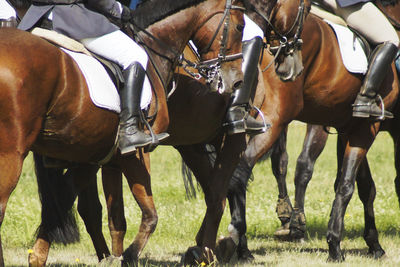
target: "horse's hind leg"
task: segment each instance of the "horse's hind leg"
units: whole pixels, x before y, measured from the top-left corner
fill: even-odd
[[[363,204],[364,208],[364,215],[365,225],[364,234],[364,238],[369,248],[368,253],[375,258],[381,258],[385,253],[380,244],[378,238],[378,232],[376,228],[373,203],[376,195],[376,190],[375,186],[370,170],[367,159],[366,157],[361,164],[359,169],[358,174],[356,179],[358,188],[358,193],[359,197]]]
[[[111,237],[112,247],[112,255],[118,257],[122,255],[123,251],[123,241],[125,236],[126,230],[126,221],[124,211],[122,188],[122,172],[120,168],[116,168],[110,165],[102,166],[102,176],[103,188],[107,206],[108,222]]]
[[[293,214],[290,223],[290,237],[294,239],[303,239],[306,231],[306,221],[304,209],[305,195],[308,184],[312,177],[315,162],[325,147],[328,136],[328,133],[324,130],[323,126],[307,124],[307,130],[303,145],[302,151],[297,160],[294,183],[295,181],[295,202]]]
[[[327,238],[329,249],[329,260],[336,261],[344,261],[344,256],[340,247],[340,243],[344,228],[344,217],[346,209],[354,191],[354,187],[358,169],[364,159],[367,152],[374,140],[379,127],[372,127],[366,123],[356,129],[348,138],[344,155],[342,169],[338,182],[336,185],[336,193],[332,208],[328,225]]]
[[[155,231],[158,220],[151,189],[150,172],[150,161],[148,153],[143,153],[142,150],[137,152],[137,156],[127,157],[122,158],[120,161],[123,172],[126,177],[130,188],[142,212],[142,218],[139,230],[133,242],[123,253],[123,265],[137,264],[138,259],[150,236]]]
[[[82,168],[74,169],[73,172],[75,183],[79,181],[86,180],[85,187],[79,190],[78,199],[78,211],[85,224],[86,229],[91,238],[93,244],[99,261],[111,255],[110,253],[103,234],[102,229],[102,207],[98,197],[97,178],[96,172],[97,174],[98,167],[89,166],[86,168]]]
[[[16,152],[10,153],[1,153],[0,160],[0,175],[1,173],[0,180],[0,229],[3,222],[6,208],[8,200],[12,191],[13,191],[17,184],[19,177],[21,173],[23,159],[22,155]],[[0,232],[0,266],[4,267],[4,261],[2,245],[1,236]]]

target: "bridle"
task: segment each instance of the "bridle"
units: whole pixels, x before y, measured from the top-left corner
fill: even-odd
[[[297,50],[301,50],[302,48],[303,41],[300,36],[302,31],[305,18],[305,5],[304,0],[300,0],[298,10],[295,21],[290,28],[286,33],[282,33],[275,27],[271,21],[270,15],[264,14],[254,7],[254,5],[250,4],[252,11],[262,17],[267,23],[269,27],[274,34],[270,36],[268,41],[271,42],[271,40],[279,40],[279,46],[270,46],[269,50],[274,57],[274,60],[262,71],[264,71],[270,67],[272,63],[276,60],[281,53],[284,53],[285,56],[291,55]],[[292,32],[295,31],[294,37],[289,38],[288,34]]]
[[[209,44],[203,50],[198,53],[198,59],[200,55],[209,51],[213,43],[217,39],[217,35],[223,25],[224,28],[222,32],[220,49],[217,58],[212,59],[195,63],[185,59],[183,53],[179,53],[147,31],[132,23],[130,26],[133,27],[133,32],[141,31],[147,35],[167,51],[171,53],[173,56],[169,57],[157,51],[150,47],[142,40],[137,41],[145,48],[148,53],[150,61],[155,62],[150,51],[159,56],[165,59],[171,63],[173,70],[177,66],[182,66],[186,71],[189,74],[196,79],[204,78],[208,84],[216,80],[222,82],[221,65],[224,62],[233,61],[242,57],[242,53],[238,53],[230,55],[226,55],[228,39],[228,33],[230,25],[230,10],[240,10],[245,11],[245,8],[240,6],[232,5],[232,0],[226,0],[226,3],[222,18]],[[156,64],[153,64],[157,74],[161,81],[166,92],[167,92],[168,84],[163,78]],[[222,13],[221,11],[215,13],[206,20],[203,25],[215,15]],[[198,73],[194,73],[188,70],[189,67],[196,69]],[[222,83],[218,83],[219,90],[221,89],[219,86]],[[135,36],[140,39],[138,35]]]
[[[228,39],[228,33],[230,25],[230,10],[240,10],[244,12],[245,8],[240,6],[232,5],[232,0],[227,0],[226,3],[224,12],[216,30],[209,43],[205,48],[201,50],[196,53],[198,59],[200,59],[202,54],[208,53],[210,49],[217,37],[217,35],[223,25],[222,34],[220,40],[220,49],[218,54],[216,58],[211,59],[203,61],[199,60],[198,63],[191,62],[185,58],[183,54],[181,56],[179,60],[180,65],[184,68],[184,70],[194,78],[198,80],[204,77],[206,83],[210,83],[215,80],[219,81],[218,84],[218,91],[222,90],[219,86],[222,83],[221,66],[223,62],[233,61],[242,58],[242,53],[238,53],[230,55],[226,55]],[[210,17],[202,24],[204,25],[214,16],[223,12],[217,12]],[[188,67],[196,69],[197,73],[190,71]]]

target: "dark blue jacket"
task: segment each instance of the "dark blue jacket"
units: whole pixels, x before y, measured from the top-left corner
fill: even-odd
[[[78,3],[68,4],[64,4],[63,0],[36,0],[28,10],[17,28],[24,30],[29,30],[45,15],[52,9],[53,15],[53,29],[58,32],[77,40],[88,38],[97,37],[119,30],[119,28],[108,20],[107,17],[116,18],[120,18],[121,15],[117,4],[115,0],[83,0]]]
[[[359,3],[367,2],[371,2],[371,0],[336,0],[339,6],[341,7],[345,7],[353,5]]]

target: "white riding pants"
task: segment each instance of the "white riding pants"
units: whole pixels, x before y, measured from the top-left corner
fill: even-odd
[[[130,66],[133,62],[137,61],[146,69],[148,58],[146,52],[137,44],[129,37],[124,33],[119,30],[99,37],[91,38],[86,38],[79,41],[87,48],[87,49],[116,63],[120,65],[124,69]]]
[[[379,44],[385,42],[390,42],[399,47],[399,38],[394,28],[384,14],[371,2],[360,3],[346,7],[340,7],[336,2],[336,0],[323,0],[323,2],[329,6],[334,10],[335,14],[341,17],[345,20],[347,24],[362,34],[367,39],[374,44]]]
[[[16,12],[12,6],[6,1],[4,0],[0,0],[0,19],[4,19],[5,20],[9,19],[13,17],[16,18],[17,16]]]
[[[244,26],[242,41],[245,41],[250,40],[256,37],[260,37],[262,40],[264,37],[264,33],[262,29],[245,14],[244,13],[245,28]]]

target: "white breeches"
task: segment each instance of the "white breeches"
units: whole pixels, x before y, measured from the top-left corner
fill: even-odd
[[[119,30],[99,37],[91,38],[87,38],[80,40],[84,45],[87,49],[95,53],[120,65],[124,69],[130,66],[133,62],[137,61],[146,69],[148,58],[146,52],[137,44],[129,37],[121,31]]]
[[[264,33],[262,29],[245,14],[244,13],[245,26],[243,32],[242,42],[243,41],[245,41],[253,39],[255,37],[260,37],[262,40],[264,37]]]
[[[335,0],[323,0],[323,2],[329,6],[334,10],[335,14],[343,18],[349,26],[360,32],[364,37],[374,44],[377,44],[385,42],[390,42],[398,46],[399,44],[399,38],[395,30],[391,24],[382,12],[371,2],[360,3],[343,8],[338,5]]]
[[[0,19],[4,19],[6,20],[12,17],[16,18],[17,16],[16,12],[12,6],[6,1],[4,0],[0,0]]]

